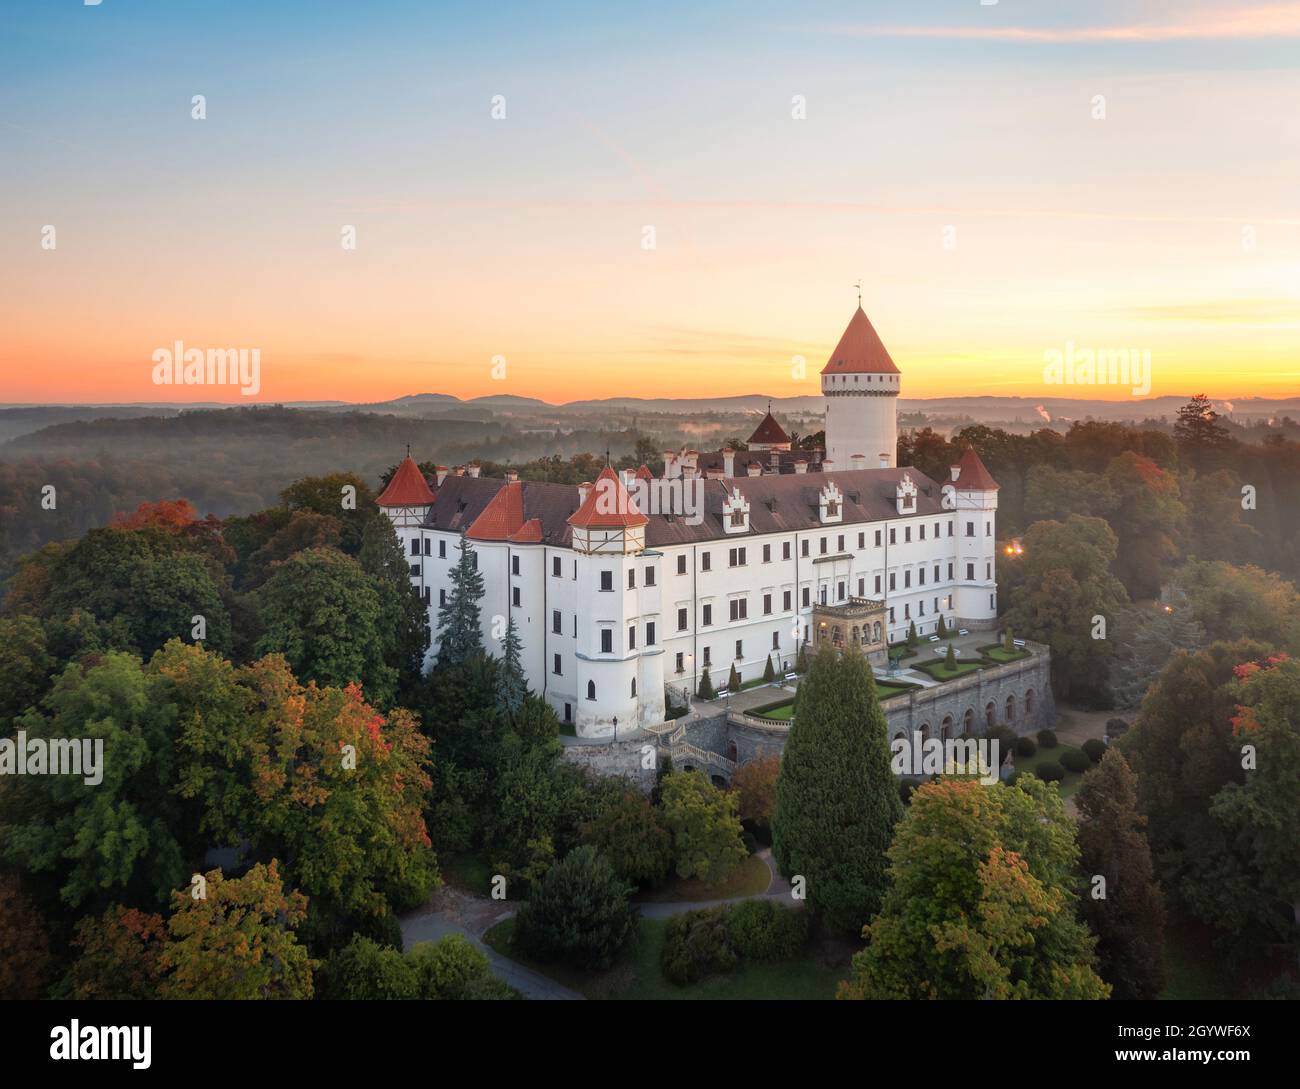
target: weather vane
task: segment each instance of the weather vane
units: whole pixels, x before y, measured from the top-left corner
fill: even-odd
[[[861,305],[862,298],[861,291],[862,281],[860,279],[855,282],[855,287],[857,290],[857,296],[859,308]]]

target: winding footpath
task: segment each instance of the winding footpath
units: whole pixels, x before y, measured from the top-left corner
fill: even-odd
[[[435,892],[426,908],[400,917],[400,924],[404,950],[421,941],[435,942],[449,933],[461,934],[487,955],[494,973],[530,1000],[584,1000],[583,995],[493,950],[482,941],[483,935],[496,924],[514,915],[515,907],[445,885]],[[635,902],[642,918],[663,919],[689,911],[755,897],[736,897],[731,899],[680,902]],[[756,852],[767,866],[771,876],[767,890],[758,898],[778,900],[792,905],[790,884],[776,873],[769,847]]]

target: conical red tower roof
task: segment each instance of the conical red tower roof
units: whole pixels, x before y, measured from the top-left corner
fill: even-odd
[[[410,507],[431,505],[434,501],[434,495],[415,461],[408,454],[398,466],[388,485],[376,501],[378,505],[386,507]]]
[[[790,438],[771,414],[770,409],[748,440],[750,445],[757,444],[777,445],[791,443]]]
[[[999,490],[999,486],[986,467],[973,447],[968,447],[957,465],[958,473],[953,483],[958,488],[964,490]]]
[[[626,528],[646,525],[648,518],[637,510],[621,480],[611,467],[607,466],[599,475],[588,492],[586,499],[575,513],[567,519],[569,525],[582,528]]]
[[[821,374],[856,373],[900,373],[860,305],[859,305],[826,365]]]

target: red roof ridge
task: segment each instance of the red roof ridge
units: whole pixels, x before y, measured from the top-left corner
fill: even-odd
[[[522,484],[517,481],[505,483],[494,495],[466,531],[468,537],[480,540],[508,540],[522,529],[525,523],[524,517]]]
[[[969,445],[955,467],[958,471],[953,483],[958,487],[965,490],[999,490],[999,486],[980,458],[974,447]]]

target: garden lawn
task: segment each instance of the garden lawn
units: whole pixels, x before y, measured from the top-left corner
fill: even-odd
[[[672,878],[659,887],[634,896],[634,902],[651,902],[666,903],[719,900],[757,896],[766,892],[772,880],[771,871],[763,859],[756,855],[749,855],[728,879],[711,885],[695,879]]]
[[[1045,760],[1059,760],[1059,755],[1064,746],[1058,746],[1053,749],[1046,749],[1039,745],[1034,755],[1030,757],[1015,756],[1015,767],[1017,772],[1021,773],[1032,770]],[[1063,800],[1072,797],[1077,790],[1082,778],[1082,774],[1066,770],[1065,778],[1057,783],[1058,790]]]
[[[912,667],[923,671],[938,681],[944,681],[964,675],[986,667],[987,663],[980,661],[965,661],[958,659],[954,669],[949,669],[942,657],[933,661],[917,664]]]
[[[847,968],[831,968],[819,963],[811,951],[802,959],[765,964],[743,964],[732,973],[680,988],[664,978],[659,967],[667,920],[641,919],[636,932],[612,968],[602,972],[582,972],[568,966],[543,963],[522,956],[509,945],[515,922],[512,917],[491,928],[482,940],[494,950],[561,983],[591,999],[646,999],[669,1000],[698,999],[727,1000],[783,999],[834,999],[839,980],[847,976]]]
[[[1019,649],[1009,652],[999,646],[983,651],[984,655],[988,658],[1001,663],[1007,663],[1020,660],[1031,656],[1028,650]]]

